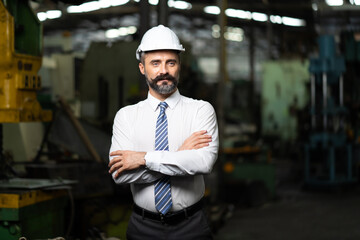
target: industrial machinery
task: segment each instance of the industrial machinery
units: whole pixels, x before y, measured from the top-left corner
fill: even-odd
[[[311,76],[311,103],[310,112],[312,129],[308,141],[305,145],[305,184],[308,186],[326,186],[331,187],[343,184],[352,183],[356,180],[353,171],[352,143],[348,140],[346,133],[346,117],[348,112],[344,105],[344,95],[343,90],[344,82],[343,73],[346,71],[344,57],[336,55],[336,49],[334,37],[327,35],[318,37],[319,53],[319,57],[311,59],[309,69]]]
[[[56,237],[64,233],[64,209],[67,202],[67,190],[62,187],[74,181],[57,181],[45,179],[28,179],[16,178],[13,174],[8,174],[3,154],[2,123],[37,122],[46,122],[52,120],[52,112],[48,110],[43,110],[38,101],[36,91],[41,88],[41,79],[38,73],[42,63],[42,26],[30,7],[28,0],[0,0],[0,128],[0,167],[1,171],[0,188],[0,239],[14,240],[22,237],[33,239]]]
[[[43,110],[37,100],[36,91],[41,88],[41,77],[37,74],[41,66],[42,60],[42,29],[39,21],[32,11],[27,0],[7,1],[0,1],[0,14],[1,18],[0,25],[0,33],[1,37],[0,46],[0,123],[8,122],[51,121],[51,111]]]

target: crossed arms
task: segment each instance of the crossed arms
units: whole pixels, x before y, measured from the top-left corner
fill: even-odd
[[[111,174],[115,172],[113,178],[118,178],[121,173],[125,171],[132,170],[145,166],[146,164],[145,158],[146,152],[140,152],[124,150],[118,150],[110,153],[110,156],[114,157],[109,163],[108,165],[110,169],[109,172]],[[183,144],[178,150],[178,151],[198,149],[208,146],[211,141],[211,136],[207,134],[207,130],[202,130],[192,134],[190,137],[185,140]]]
[[[158,179],[164,175],[175,176],[182,176],[202,174],[206,174],[210,173],[217,157],[218,145],[218,131],[215,112],[210,104],[206,104],[201,107],[196,116],[196,122],[194,123],[194,131],[182,144],[176,151],[150,151],[146,152],[142,151],[132,151],[131,145],[125,145],[133,140],[126,131],[133,128],[132,119],[128,119],[126,114],[119,113],[115,120],[114,129],[113,141],[110,154],[109,170],[115,182],[119,184],[134,183],[149,183]],[[204,129],[199,131],[195,129]]]

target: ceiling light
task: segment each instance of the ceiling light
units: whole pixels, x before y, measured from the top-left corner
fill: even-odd
[[[231,41],[235,41],[239,42],[243,41],[244,32],[243,29],[236,27],[226,27],[226,30],[224,34],[224,38],[227,40]],[[215,38],[219,38],[221,35],[220,30],[220,26],[218,25],[213,25],[212,28],[212,36]]]
[[[227,31],[232,33],[241,34],[243,35],[244,34],[244,30],[238,27],[227,27]]]
[[[220,14],[220,8],[216,6],[208,6],[204,8],[204,11],[205,13],[217,15]]]
[[[38,9],[40,5],[40,3],[32,1],[33,0],[30,0],[29,3],[31,8],[34,10]]]
[[[243,36],[240,34],[233,33],[229,32],[227,32],[224,34],[224,38],[227,40],[231,41],[235,41],[239,42],[243,41]]]
[[[192,4],[189,3],[185,1],[179,1],[169,0],[168,2],[168,6],[171,7],[178,9],[190,9],[192,8]]]
[[[271,15],[270,17],[270,21],[273,23],[278,24],[282,24],[282,17],[278,15]]]
[[[360,5],[360,0],[349,0],[350,4],[355,5]]]
[[[262,22],[266,22],[268,20],[268,16],[266,14],[257,12],[253,12],[251,15],[253,20]]]
[[[68,13],[80,13],[94,11],[98,10],[102,8],[107,8],[112,6],[116,6],[123,5],[129,2],[129,0],[101,0],[97,1],[93,1],[84,3],[80,5],[73,5],[68,7],[67,10]]]
[[[230,8],[225,10],[225,14],[229,17],[244,19],[252,19],[255,21],[265,22],[269,20],[269,19],[268,15],[263,13],[257,12],[252,12],[236,9],[235,9]],[[298,27],[299,26],[306,26],[306,24],[305,20],[296,18],[287,17],[283,17],[276,15],[270,15],[270,20],[272,23],[281,24]],[[220,8],[216,6],[208,6],[203,9],[205,13],[217,15],[220,14]],[[353,0],[356,1],[360,2],[360,0]],[[219,34],[215,33],[216,37]]]
[[[221,36],[220,31],[221,29],[219,25],[216,24],[212,26],[212,34],[213,38],[220,38],[220,34]]]
[[[313,11],[318,11],[318,5],[316,3],[312,3],[312,7]]]
[[[118,29],[119,32],[119,36],[124,36],[128,35],[127,27],[122,27]]]
[[[67,8],[67,12],[70,13],[78,13],[94,11],[99,10],[101,7],[100,3],[97,1],[93,1],[91,2],[87,2],[77,6],[76,5],[70,6]]]
[[[128,32],[128,34],[135,34],[137,31],[137,27],[133,26],[129,26],[127,30]]]
[[[306,24],[305,20],[301,19],[294,18],[288,17],[282,17],[282,21],[284,25],[291,26],[306,26]]]
[[[121,27],[117,29],[110,29],[105,32],[106,39],[107,38],[117,38],[121,36],[125,36],[135,34],[137,32],[137,28],[134,26],[131,26],[127,27]]]
[[[230,9],[226,9],[225,12],[228,17],[231,17],[243,19],[251,19],[251,12],[242,10],[234,9],[228,8]]]
[[[111,6],[111,1],[109,0],[99,0],[99,4],[100,8],[107,8]]]
[[[119,30],[117,29],[110,29],[106,31],[105,34],[106,38],[115,38],[119,37]]]
[[[215,38],[220,38],[220,32],[212,32],[212,36]]]
[[[38,14],[37,12],[37,16],[39,20],[40,21],[45,21],[47,18],[47,14],[44,12],[39,12]]]
[[[118,6],[123,5],[129,2],[129,0],[109,0],[107,1],[111,2],[111,6]]]
[[[225,39],[231,41],[235,41],[239,42],[243,41],[243,37],[244,33],[243,29],[236,27],[227,27],[224,36]]]
[[[47,19],[53,19],[60,18],[62,16],[62,12],[59,10],[50,10],[46,12],[41,12],[37,13],[37,18],[38,16],[39,21],[45,21]]]
[[[159,0],[148,0],[149,4],[154,5],[158,5]]]
[[[220,26],[216,24],[212,26],[212,30],[216,32],[220,32]]]
[[[60,18],[62,16],[62,12],[59,10],[50,10],[46,12],[46,17],[49,19],[53,19]]]
[[[330,6],[339,6],[343,5],[343,0],[325,0],[326,4]]]

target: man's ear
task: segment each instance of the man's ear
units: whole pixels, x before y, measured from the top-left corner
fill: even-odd
[[[144,66],[140,61],[139,65],[139,69],[142,74],[145,75]]]

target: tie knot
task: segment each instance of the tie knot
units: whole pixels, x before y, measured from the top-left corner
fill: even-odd
[[[162,111],[164,111],[168,106],[169,105],[165,102],[160,102],[159,105]]]

